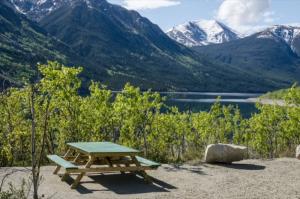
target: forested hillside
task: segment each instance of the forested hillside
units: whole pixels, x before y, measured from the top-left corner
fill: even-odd
[[[38,18],[38,22],[31,21],[41,8],[43,12],[46,7],[38,7],[47,4],[36,5],[31,2],[32,10],[35,14],[30,14],[31,20],[27,19],[24,15],[13,8],[13,3],[9,6],[1,2],[1,35],[1,74],[2,79],[17,82],[22,82],[29,78],[36,80],[37,69],[34,65],[38,62],[44,63],[48,60],[56,60],[68,65],[83,66],[82,80],[87,91],[89,79],[102,82],[112,89],[119,90],[128,82],[145,90],[150,88],[154,90],[185,91],[256,92],[264,92],[290,86],[294,81],[292,77],[285,79],[286,75],[280,79],[275,73],[257,73],[260,69],[250,70],[246,67],[229,63],[222,63],[204,53],[200,54],[172,40],[156,25],[135,11],[130,11],[120,6],[111,4],[104,0],[88,1],[77,0],[72,2],[62,1],[49,13]],[[29,6],[26,2],[15,0],[20,9],[23,4]]]
[[[69,63],[78,64],[76,55],[68,46],[57,40],[49,36],[48,33],[37,24],[29,20],[24,16],[18,13],[6,4],[0,2],[0,74],[1,82],[5,84],[21,84],[25,78],[26,80],[36,78],[37,73],[36,62],[45,62],[48,60],[56,60],[66,64]]]
[[[213,59],[219,62],[231,65],[250,72],[254,74],[258,77],[264,77],[276,87],[282,88],[289,87],[294,83],[300,81],[300,58],[297,52],[297,46],[299,43],[299,35],[295,34],[300,28],[285,26],[274,26],[263,31],[241,39],[218,45],[214,45],[203,47],[195,47],[194,49],[211,59]]]

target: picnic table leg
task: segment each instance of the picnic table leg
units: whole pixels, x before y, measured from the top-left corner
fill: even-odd
[[[81,155],[81,153],[78,153],[74,160],[72,161],[75,163],[78,161]]]
[[[53,173],[53,174],[57,175],[55,174],[58,174],[59,170],[60,170],[61,166],[57,165]]]
[[[152,183],[152,182],[151,178],[147,175],[146,171],[143,170],[136,172],[139,173],[144,179],[147,183]],[[131,156],[131,157],[133,161],[136,165],[138,167],[140,167],[141,166],[139,161],[137,160],[135,156]]]
[[[105,158],[108,163],[110,167],[113,167],[113,164],[110,158],[108,157]],[[121,171],[121,174],[125,174],[125,172],[123,171]],[[120,167],[120,164],[116,164],[117,167]]]
[[[66,180],[69,175],[70,174],[66,172],[61,178],[61,181],[66,181]],[[81,155],[81,153],[78,153],[73,161],[75,163],[78,161]]]
[[[107,163],[109,166],[109,167],[113,167],[113,165],[111,159],[108,157],[105,158],[105,159]]]
[[[126,167],[130,167],[130,164],[129,163],[125,163],[125,164]],[[129,171],[130,174],[134,174],[134,172],[133,171]]]
[[[121,171],[121,174],[125,174],[125,171]],[[119,164],[116,165],[119,167],[121,167],[121,165]]]
[[[83,177],[85,174],[85,172],[81,172],[77,177],[71,186],[72,189],[75,189],[78,185],[80,181]],[[85,166],[85,168],[90,168],[93,163],[94,159],[94,157],[90,156],[89,155],[89,159]]]
[[[56,174],[54,175],[58,174],[58,173],[61,168],[61,166],[57,165],[55,170],[54,170],[53,174]],[[63,157],[64,159],[68,157],[70,155],[71,151],[71,149],[68,149],[64,156]]]
[[[70,174],[66,172],[66,174],[65,172],[61,178],[61,181],[66,181],[66,180],[69,175]]]

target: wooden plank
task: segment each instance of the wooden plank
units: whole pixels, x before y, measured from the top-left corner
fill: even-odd
[[[159,168],[157,167],[161,166],[161,164],[150,160],[144,158],[139,156],[136,156],[137,161],[141,163],[142,164],[155,168]]]
[[[118,160],[121,158],[119,156],[118,159],[114,160],[115,164],[117,167],[121,167],[121,165]],[[111,167],[113,167],[113,163],[111,159],[112,158],[107,157],[107,158],[109,162]],[[123,171],[119,171],[122,173],[120,174],[125,174],[125,172]]]
[[[68,147],[69,146],[80,151],[84,151],[86,153],[96,155],[101,155],[112,156],[119,155],[123,156],[126,154],[132,155],[137,154],[140,152],[140,151],[127,147],[119,145],[114,143],[108,142],[79,142],[77,143],[68,143]]]
[[[106,157],[105,159],[107,163],[109,166],[109,167],[113,167],[113,165],[109,157]]]
[[[69,146],[69,147],[78,152],[82,152],[80,153],[87,155],[88,156],[91,154],[88,152],[83,150],[70,145]]]
[[[149,177],[145,171],[146,170],[140,170],[142,171],[138,171],[147,183],[152,183],[152,181],[150,177]],[[139,167],[142,165],[140,163],[135,156],[131,156],[132,159],[135,163],[137,167]],[[150,168],[152,168],[151,166]]]
[[[78,153],[76,157],[75,157],[73,161],[74,163],[78,162],[79,158],[80,160],[81,154],[82,153]]]
[[[110,168],[111,166],[111,168],[114,167],[112,161],[110,157],[106,157],[106,160]],[[116,163],[116,166],[119,167],[120,167],[120,164]],[[123,173],[125,172],[121,171],[122,174],[125,174]],[[116,160],[115,162],[117,162]]]
[[[70,156],[72,151],[70,148],[69,148],[66,153],[63,157],[64,159]]]
[[[108,157],[106,156],[113,157],[127,156],[136,155],[137,155],[141,152],[95,152],[93,153],[88,153],[91,155],[98,157]]]
[[[130,159],[128,158],[116,159],[114,160],[110,158],[110,160],[111,164],[115,165],[130,165],[135,163]],[[110,164],[107,160],[105,156],[105,158],[101,157],[97,157],[97,158],[94,162],[95,165],[108,165]]]
[[[75,165],[60,157],[56,155],[49,155],[46,157],[58,165],[66,169],[76,169],[79,168]]]
[[[125,171],[123,172],[137,171],[154,170],[153,168],[146,166],[141,166],[137,167],[135,166],[131,166],[129,167],[107,167],[89,168],[81,168],[74,170],[70,169],[69,171],[68,169],[68,173],[79,173],[83,172],[88,173],[88,172],[92,173],[103,172],[116,172]]]
[[[75,189],[78,185],[80,181],[85,174],[85,173],[83,170],[77,177],[71,186],[72,189]],[[93,156],[89,156],[89,160],[85,166],[85,169],[89,169],[93,163],[94,159],[94,158]],[[70,173],[69,169],[68,172],[69,173]]]
[[[63,157],[65,159],[70,156],[71,152],[71,148],[70,150],[69,148]],[[54,175],[58,174],[58,173],[61,168],[60,164],[59,166],[58,164],[56,168],[53,173],[54,174],[56,174]]]
[[[65,158],[64,159],[68,161],[74,161],[74,159],[78,156],[76,155],[77,156],[71,155],[73,156],[69,156]],[[88,156],[84,154],[81,153],[80,158],[81,161],[82,159],[83,158],[89,159],[88,158]]]
[[[65,172],[61,178],[61,181],[67,181],[65,180],[69,177],[69,173],[67,171],[66,174]]]
[[[58,174],[58,173],[61,168],[62,167],[58,165],[54,171],[53,174],[56,174],[54,175]]]

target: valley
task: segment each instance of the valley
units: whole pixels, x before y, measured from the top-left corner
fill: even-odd
[[[0,199],[85,198],[181,198],[185,199],[212,198],[267,198],[299,198],[300,122],[300,32],[299,13],[300,1],[246,0],[191,1],[181,0],[0,0]]]
[[[45,1],[13,0],[11,2],[1,3],[1,9],[9,10],[9,16],[1,11],[1,24],[7,24],[1,27],[10,27],[14,19],[29,24],[29,28],[23,26],[13,26],[17,31],[2,28],[0,42],[2,49],[0,55],[1,83],[6,86],[18,82],[23,85],[25,76],[26,81],[32,81],[38,78],[36,67],[37,62],[44,63],[48,60],[55,60],[70,66],[83,66],[84,70],[82,77],[84,89],[88,87],[87,82],[91,80],[99,81],[114,90],[119,90],[128,82],[145,90],[151,89],[159,91],[238,92],[264,92],[289,87],[299,79],[298,36],[293,39],[293,49],[289,48],[286,43],[280,44],[268,38],[262,38],[256,39],[251,36],[245,38],[220,22],[203,20],[188,23],[179,27],[184,28],[187,32],[180,32],[177,26],[173,31],[173,37],[169,37],[172,32],[165,33],[155,24],[135,11],[131,10],[109,3],[105,0],[49,0]],[[17,57],[10,52],[18,51],[24,55]],[[18,38],[18,45],[12,45],[13,38]],[[184,39],[191,43],[177,42]],[[185,34],[191,34],[188,38]],[[25,31],[29,29],[35,31]]]

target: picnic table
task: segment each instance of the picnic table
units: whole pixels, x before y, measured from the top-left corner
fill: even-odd
[[[71,174],[78,174],[75,180],[71,186],[72,189],[76,188],[79,184],[84,175],[88,173],[102,173],[119,172],[123,173],[128,172],[135,173],[141,175],[147,182],[151,182],[151,178],[147,175],[146,170],[153,170],[158,168],[160,164],[150,160],[148,160],[139,156],[140,151],[113,143],[109,142],[80,142],[76,143],[67,143],[68,149],[64,156],[62,157],[55,155],[48,155],[47,157],[57,165],[56,170],[52,173],[57,174],[61,168],[66,169],[62,176],[61,180],[65,181],[67,177]]]

